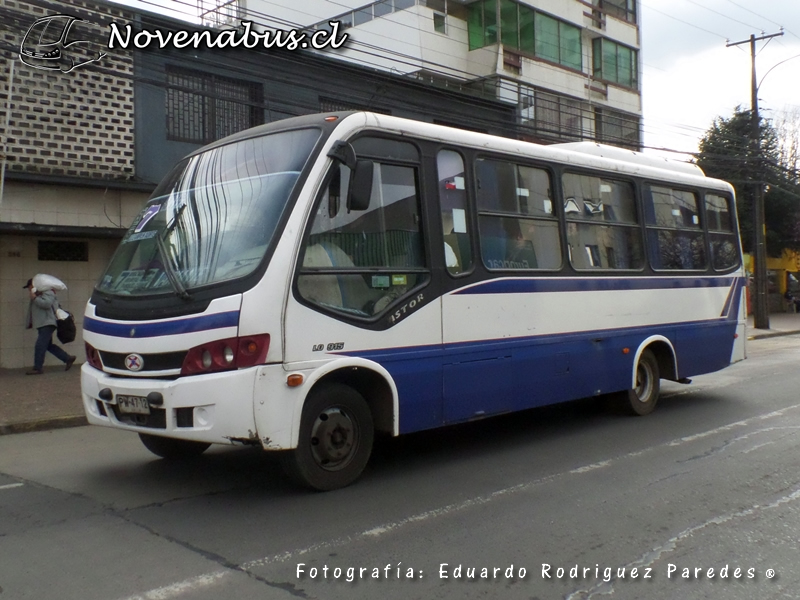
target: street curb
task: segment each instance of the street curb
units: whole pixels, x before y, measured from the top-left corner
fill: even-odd
[[[68,416],[66,417],[57,417],[26,422],[7,424],[0,424],[0,435],[23,433],[82,426],[89,425],[85,416]]]
[[[746,339],[751,340],[762,339],[767,338],[784,336],[800,334],[800,330],[795,330],[793,331],[781,331],[766,333],[761,333],[750,336]]]

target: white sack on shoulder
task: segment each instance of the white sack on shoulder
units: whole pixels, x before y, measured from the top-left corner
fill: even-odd
[[[37,291],[45,292],[50,290],[59,291],[67,290],[67,286],[62,281],[55,277],[47,274],[38,274],[33,277],[33,285]]]

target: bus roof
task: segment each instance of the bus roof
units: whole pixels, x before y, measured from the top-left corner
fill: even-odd
[[[499,152],[507,154],[557,162],[564,164],[693,185],[701,185],[734,193],[732,186],[726,182],[705,176],[701,168],[696,165],[656,155],[649,155],[627,149],[591,142],[573,142],[545,145],[393,116],[362,111],[344,111],[300,116],[273,122],[242,131],[212,143],[191,153],[195,154],[213,147],[282,130],[313,126],[320,127],[328,131],[341,128],[345,138],[361,130],[380,129],[399,135],[413,135],[421,138]]]
[[[695,164],[656,155],[645,154],[624,148],[586,141],[555,144],[552,146],[560,148],[592,155],[664,169],[673,170],[677,172],[704,177],[705,175],[701,168]]]

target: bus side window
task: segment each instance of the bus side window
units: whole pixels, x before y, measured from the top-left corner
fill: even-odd
[[[648,253],[653,268],[659,270],[705,270],[707,263],[706,252],[697,194],[664,186],[646,185],[644,195],[647,232]]]
[[[473,261],[471,248],[465,179],[465,171],[463,159],[457,152],[449,150],[443,150],[438,153],[437,159],[438,177],[438,188],[444,243],[445,264],[448,272],[454,275],[471,270]]]
[[[637,215],[634,189],[631,183],[587,174],[565,173],[563,179],[565,216],[567,223],[567,239],[571,264],[576,270],[613,269],[638,270],[645,266],[641,238],[640,221]]]
[[[483,264],[490,269],[505,269],[516,270],[545,269],[554,270],[560,268],[562,260],[557,218],[554,212],[551,191],[550,173],[543,169],[519,165],[505,161],[478,158],[476,162],[479,235]]]
[[[732,205],[732,200],[728,197],[707,193],[705,197],[705,205],[711,248],[712,267],[716,270],[726,270],[738,266],[739,262],[738,240],[735,232]]]
[[[422,224],[416,168],[373,161],[372,188],[368,205],[348,210],[344,205],[346,176],[343,171],[339,183],[334,173],[331,185],[323,194],[312,220],[310,233],[304,250],[297,290],[305,300],[323,307],[357,317],[370,317],[380,313],[423,280],[426,275],[418,272],[425,264],[422,242]]]

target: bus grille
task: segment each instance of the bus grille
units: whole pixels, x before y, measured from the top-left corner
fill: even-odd
[[[182,368],[183,362],[187,352],[185,351],[163,353],[142,354],[144,366],[138,373],[154,371],[178,370]],[[126,371],[125,358],[130,354],[126,353],[115,353],[104,351],[99,351],[101,359],[104,366],[109,368]]]

